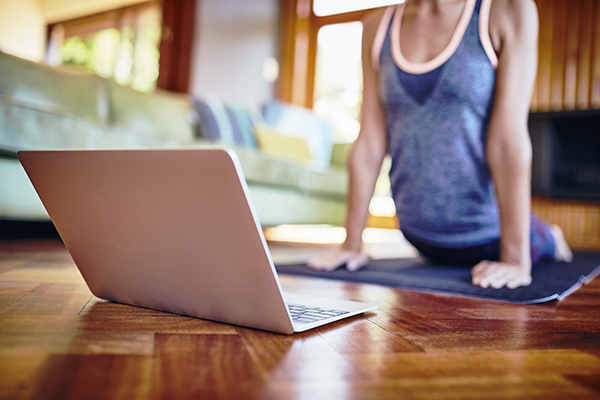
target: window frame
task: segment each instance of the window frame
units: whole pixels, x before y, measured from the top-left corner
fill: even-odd
[[[110,10],[97,13],[51,23],[47,25],[46,30],[47,37],[46,46],[46,62],[55,66],[63,64],[55,61],[50,53],[54,46],[61,48],[68,39],[79,36],[79,37],[86,38],[107,29],[116,29],[123,34],[124,27],[128,26],[132,27],[136,25],[140,14],[149,9],[155,9],[162,15],[162,5],[160,0],[149,0],[143,2]],[[56,29],[59,33],[59,36],[56,43],[54,35]],[[132,87],[131,81],[123,86]],[[110,79],[115,79],[114,72]],[[158,84],[158,76],[155,83]]]
[[[277,91],[277,100],[311,109],[313,108],[316,65],[317,41],[319,31],[323,26],[360,21],[366,13],[376,8],[325,16],[317,16],[313,9],[313,0],[282,0],[281,4],[280,45],[280,73]]]
[[[94,14],[56,22],[51,23],[47,25],[47,43],[49,44],[51,39],[52,33],[55,27],[62,26],[65,32],[65,39],[74,36],[84,36],[89,35],[104,29],[114,28],[119,30],[122,26],[125,18],[130,14],[149,7],[154,6],[161,7],[160,0],[150,0],[144,2]]]
[[[159,45],[159,73],[156,84],[156,88],[181,93],[189,93],[190,89],[193,47],[195,38],[196,8],[197,0],[179,0],[175,2],[163,0],[148,0],[142,2],[95,14],[52,23],[47,25],[47,40],[46,51],[51,46],[53,29],[61,24],[65,32],[64,38],[80,35],[88,35],[106,28],[114,28],[119,30],[130,16],[147,7],[159,7],[161,14],[161,35]]]

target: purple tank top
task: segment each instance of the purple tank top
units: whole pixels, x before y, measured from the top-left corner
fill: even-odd
[[[495,69],[481,41],[479,20],[482,0],[467,0],[462,18],[444,57],[439,56],[426,64],[412,64],[404,59],[399,48],[399,37],[402,5],[387,30],[379,60],[379,91],[385,111],[388,148],[392,161],[390,173],[391,188],[401,229],[428,244],[449,248],[476,246],[498,238],[500,234],[498,207],[486,155],[486,141],[495,85]]]

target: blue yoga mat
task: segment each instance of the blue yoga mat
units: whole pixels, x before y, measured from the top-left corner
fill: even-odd
[[[416,259],[402,259],[372,260],[360,270],[351,272],[342,267],[330,272],[316,271],[309,268],[304,264],[284,265],[276,265],[278,273],[362,283],[377,284],[392,287],[425,292],[467,296],[523,304],[534,304],[563,299],[600,274],[600,252],[575,252],[572,263],[540,263],[532,269],[533,282],[530,286],[513,289],[480,288],[471,284],[471,267],[466,267],[429,264]]]

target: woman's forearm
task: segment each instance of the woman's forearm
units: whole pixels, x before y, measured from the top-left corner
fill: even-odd
[[[496,192],[500,214],[501,234],[501,261],[513,264],[522,264],[530,269],[530,232],[531,196],[531,173],[532,151],[527,125],[529,109],[537,68],[537,43],[538,21],[536,4],[530,0],[522,0],[511,2],[492,2],[490,25],[492,36],[497,38],[499,59],[496,75],[496,83],[494,105],[490,121],[487,143],[487,156]]]
[[[343,247],[349,250],[354,250],[359,251],[362,247],[362,233],[366,225],[368,214],[368,210],[385,153],[385,149],[376,147],[371,143],[358,139],[350,153],[348,161],[348,171],[349,175],[348,188],[346,222],[346,231],[347,235]]]
[[[531,143],[526,132],[513,136],[513,141],[507,140],[488,144],[488,160],[494,183],[500,216],[501,234],[500,261],[513,264],[519,264],[531,268],[530,251],[531,175]],[[506,137],[507,135],[496,135],[496,137]]]

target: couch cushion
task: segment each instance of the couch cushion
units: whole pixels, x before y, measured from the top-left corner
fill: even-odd
[[[163,138],[137,134],[126,130],[115,129],[72,114],[62,114],[45,111],[17,104],[7,103],[0,100],[0,149],[14,151],[25,149],[38,149],[42,150],[57,149],[129,148],[160,147],[173,147],[180,146],[179,142],[170,138]]]
[[[34,188],[30,182],[25,171],[17,158],[9,158],[0,156],[0,219],[45,220],[50,219]]]
[[[314,168],[278,158],[270,157],[261,153],[238,147],[233,147],[239,158],[246,180],[250,184],[254,184],[284,188],[317,197],[327,198],[344,201],[346,196],[347,184],[347,174],[345,169],[337,168]]]
[[[0,52],[0,97],[4,97],[4,101],[25,105],[47,111],[78,115],[96,122],[103,122],[107,116],[107,106],[100,77],[86,73],[51,67],[25,60]]]
[[[108,86],[108,94],[110,105],[110,124],[117,129],[134,134],[163,139],[175,140],[182,145],[188,145],[193,143],[195,138],[194,118],[195,112],[191,103],[187,96],[174,94],[159,90],[152,94],[141,93],[129,88],[123,87],[111,81],[106,81]]]
[[[353,144],[351,143],[337,143],[333,145],[331,157],[331,165],[340,168],[346,168],[347,160],[348,156]]]
[[[343,225],[345,214],[345,202],[340,199],[327,197],[306,196],[304,193],[297,191],[284,191],[274,187],[259,185],[251,185],[249,188],[250,195],[260,223],[264,227],[276,226],[283,224],[320,224]]]

